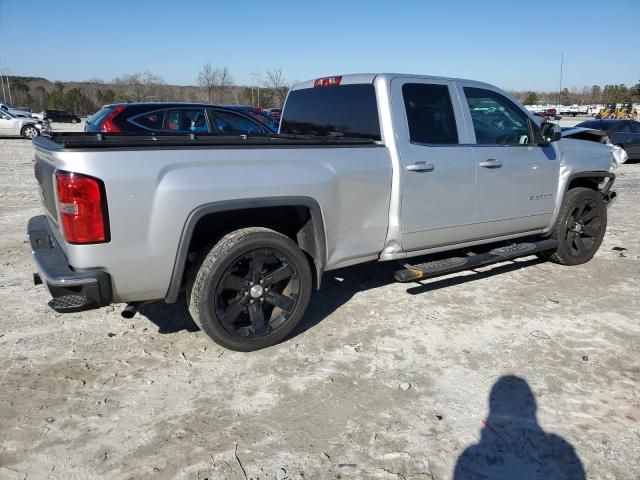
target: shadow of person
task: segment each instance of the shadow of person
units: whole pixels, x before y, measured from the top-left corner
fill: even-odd
[[[482,430],[480,442],[467,448],[458,459],[454,472],[454,480],[528,480],[532,479],[557,480],[582,480],[586,478],[583,466],[573,447],[566,441],[557,435],[546,433],[537,422],[536,413],[537,408],[534,395],[526,381],[516,376],[504,376],[497,381],[491,391],[489,399],[490,412]]]

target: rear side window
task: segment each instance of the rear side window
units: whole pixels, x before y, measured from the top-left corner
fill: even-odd
[[[164,115],[164,111],[154,111],[135,116],[127,120],[128,121],[143,128],[151,130],[157,131],[162,129]]]
[[[280,132],[284,134],[294,134],[339,137],[351,137],[366,138],[377,140],[381,140],[378,112],[374,86],[370,84],[354,84],[348,85],[312,88],[291,91],[286,102],[280,127]]]
[[[408,121],[410,138],[412,142],[431,144],[458,144],[458,136],[454,113],[448,87],[444,85],[426,84],[403,84],[402,92]]]
[[[241,115],[229,112],[221,111],[213,111],[209,111],[212,121],[213,132],[224,134],[235,134],[258,133],[264,132],[260,125]]]
[[[205,114],[204,109],[176,109],[174,110],[168,110],[165,115],[163,130],[169,131],[182,132],[207,133],[209,132],[208,124]]]

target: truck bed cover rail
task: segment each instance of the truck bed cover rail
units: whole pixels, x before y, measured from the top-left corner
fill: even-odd
[[[146,135],[128,134],[58,132],[47,136],[37,137],[34,141],[35,145],[48,149],[103,149],[148,147],[152,148],[169,147],[221,147],[225,148],[244,147],[315,146],[325,146],[329,147],[344,146],[376,146],[380,143],[368,138],[344,137],[327,137],[317,136],[280,134],[268,135],[227,135],[205,134],[150,134]]]

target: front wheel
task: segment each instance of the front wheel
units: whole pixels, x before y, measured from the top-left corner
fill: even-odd
[[[578,265],[588,262],[595,255],[603,240],[606,231],[607,219],[607,211],[605,201],[600,193],[588,188],[579,187],[568,190],[551,238],[558,240],[558,245],[555,251],[542,252],[542,256],[555,263],[566,265]]]
[[[242,229],[229,233],[204,253],[195,264],[187,284],[187,295],[189,310],[195,322],[216,342],[222,346],[237,351],[253,351],[274,345],[286,338],[301,320],[307,308],[312,288],[312,279],[310,265],[305,255],[291,239],[270,229],[258,227]]]
[[[21,135],[25,138],[31,140],[39,135],[39,132],[37,128],[31,125],[28,125],[22,128]]]

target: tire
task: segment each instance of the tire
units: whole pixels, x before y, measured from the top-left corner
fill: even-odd
[[[26,125],[22,128],[21,132],[21,136],[22,136],[27,139],[31,140],[36,137],[40,134],[38,130],[35,126],[31,125]]]
[[[600,193],[588,188],[578,187],[568,191],[566,195],[551,236],[559,242],[556,250],[543,252],[539,255],[557,264],[568,265],[579,265],[587,262],[592,259],[600,246],[605,235],[607,222],[607,209],[603,198]]]
[[[254,351],[274,345],[285,339],[302,319],[309,303],[312,287],[311,268],[305,255],[291,239],[270,229],[258,227],[239,229],[226,235],[216,243],[205,249],[193,266],[187,280],[187,299],[189,311],[195,323],[217,343],[226,348],[238,351]]]

